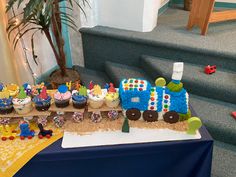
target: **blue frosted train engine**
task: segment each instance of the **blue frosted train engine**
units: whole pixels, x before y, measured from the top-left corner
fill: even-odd
[[[146,121],[150,122],[155,121],[162,119],[166,122],[171,123],[175,123],[179,121],[180,115],[184,115],[188,114],[189,106],[188,102],[189,98],[188,94],[184,88],[182,88],[178,91],[174,91],[170,89],[166,86],[156,86],[152,87],[150,83],[146,80],[140,79],[130,78],[132,79],[125,79],[121,81],[119,88],[121,103],[125,115],[128,119],[133,120],[137,120],[142,118]]]

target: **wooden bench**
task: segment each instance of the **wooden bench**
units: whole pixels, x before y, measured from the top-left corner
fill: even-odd
[[[215,3],[215,0],[193,0],[192,8],[190,13],[187,29],[190,30],[196,25],[201,29],[201,33],[202,35],[206,35],[208,30],[208,27],[210,23],[214,23],[219,22],[231,20],[236,20],[236,10],[228,10],[216,12],[213,12]]]

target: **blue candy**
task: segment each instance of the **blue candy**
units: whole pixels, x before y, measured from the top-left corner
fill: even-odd
[[[68,91],[68,87],[65,85],[61,85],[58,87],[58,91],[61,93],[66,93]]]

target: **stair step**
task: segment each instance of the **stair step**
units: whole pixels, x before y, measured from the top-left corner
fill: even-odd
[[[115,84],[117,86],[119,86],[120,81],[125,78],[142,78],[147,80],[151,83],[153,84],[153,82],[140,68],[134,67],[129,66],[116,63],[112,62],[106,62],[105,65],[105,70],[107,74],[110,78]]]
[[[82,83],[86,86],[88,86],[90,81],[92,81],[97,84],[102,85],[102,86],[106,84],[104,83],[109,83],[110,81],[106,74],[104,72],[98,71],[93,70],[78,66],[73,66],[73,69],[77,70],[79,72],[80,76],[82,79]]]
[[[235,166],[236,162],[236,146],[234,146],[220,142],[216,141],[214,143],[213,155],[212,172],[212,177],[235,177],[236,175],[236,170]]]
[[[185,63],[184,68],[184,72],[182,80],[186,88],[189,92],[194,94],[199,95],[232,103],[236,103],[236,72],[228,71],[217,69],[216,73],[212,74],[213,75],[208,75],[204,73],[204,66],[197,65]],[[154,79],[157,77],[162,76],[170,81],[173,69],[173,61],[165,59],[155,57],[147,56],[142,56],[141,63],[142,68]],[[181,61],[180,59],[175,61]]]
[[[232,111],[236,111],[236,105],[220,101],[202,97],[195,95],[190,94],[190,103],[193,108],[197,114],[201,119],[211,135],[214,139],[227,143],[236,145],[236,122],[230,115]]]

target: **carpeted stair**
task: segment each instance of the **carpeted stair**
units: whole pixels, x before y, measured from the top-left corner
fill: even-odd
[[[236,170],[235,166],[236,162],[236,146],[234,146],[220,142],[216,141],[214,143],[213,156],[212,173],[212,177],[235,177],[236,175]]]
[[[78,66],[73,66],[73,69],[77,70],[79,72],[80,76],[82,79],[82,83],[87,86],[88,86],[90,81],[92,81],[97,84],[99,84],[103,86],[106,83],[110,82],[110,80],[104,72],[98,71],[93,70]]]
[[[115,84],[117,86],[119,86],[119,84],[122,79],[129,78],[142,78],[148,80],[152,83],[153,83],[149,76],[141,69],[136,67],[133,67],[116,63],[112,62],[105,62],[105,71],[106,73],[109,77]]]
[[[235,90],[236,82],[236,72],[229,71],[225,70],[225,71],[218,69],[217,68],[217,72],[211,75],[206,75],[204,72],[204,66],[191,64],[185,62],[184,68],[184,72],[182,80],[185,86],[191,93],[202,96],[236,104],[236,88]],[[158,76],[162,76],[170,80],[171,78],[173,67],[173,60],[167,60],[162,58],[146,56],[142,56],[141,65],[145,72],[148,73],[154,80]],[[180,59],[175,61],[181,61]]]
[[[236,124],[235,120],[231,117],[230,113],[236,110],[236,105],[220,101],[194,95],[190,94],[190,103],[207,128],[209,132],[212,136],[215,139],[219,141],[231,144],[236,145]]]

